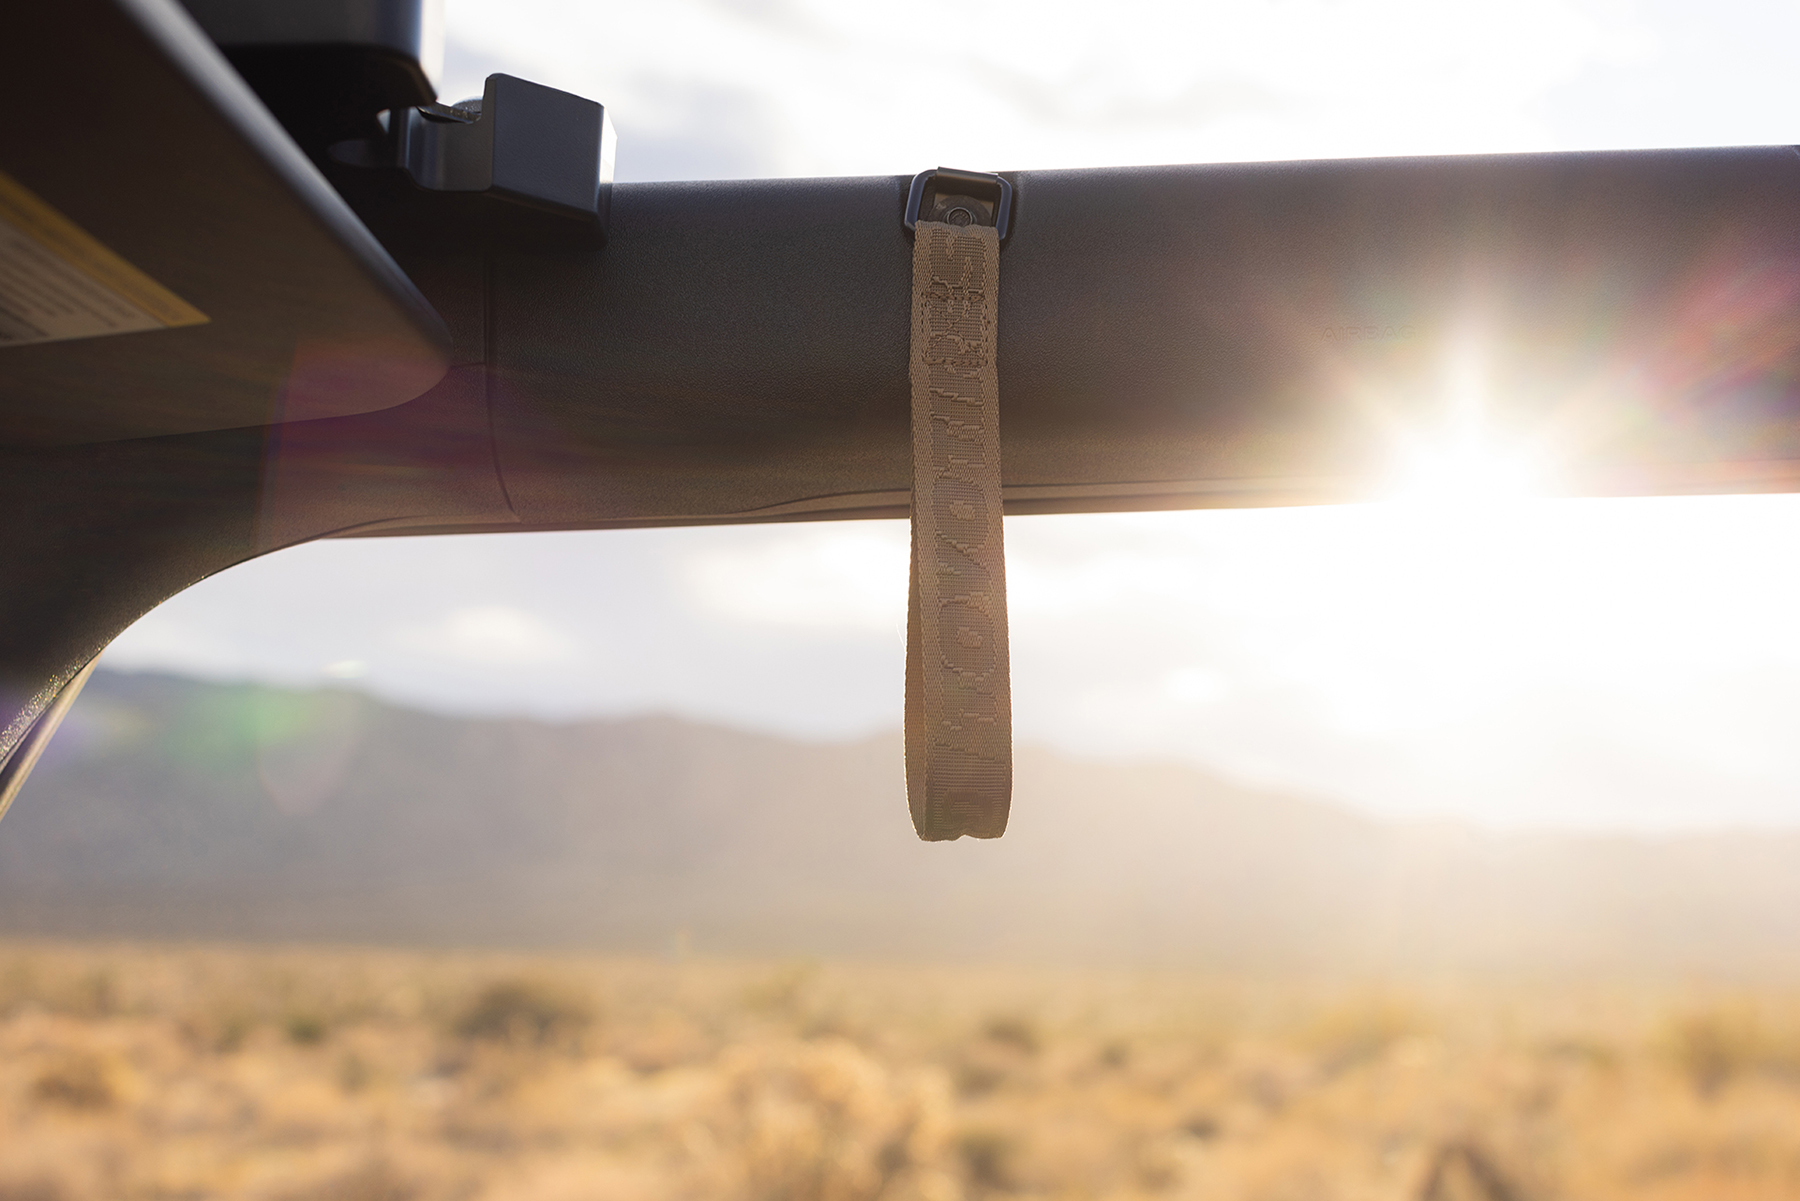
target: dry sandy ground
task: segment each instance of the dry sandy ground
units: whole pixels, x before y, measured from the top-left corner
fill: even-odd
[[[1800,1197],[1800,997],[1779,991],[1451,983],[1367,984],[840,963],[788,964],[312,950],[0,943],[0,1201],[225,1197],[375,1201],[624,1198],[748,1201],[948,1201],[975,1197],[1214,1198],[1250,1201],[1578,1201]]]

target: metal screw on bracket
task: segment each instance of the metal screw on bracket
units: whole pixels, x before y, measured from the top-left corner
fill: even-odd
[[[1003,243],[1010,232],[1013,191],[1011,183],[999,175],[939,168],[921,173],[911,182],[903,223],[907,231],[913,231],[919,221],[937,221],[959,226],[982,225],[995,227]]]

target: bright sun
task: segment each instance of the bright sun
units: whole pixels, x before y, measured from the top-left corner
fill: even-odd
[[[1448,372],[1445,419],[1435,431],[1408,430],[1400,433],[1396,469],[1385,496],[1390,500],[1461,506],[1528,499],[1542,494],[1544,483],[1539,457],[1527,447],[1496,436],[1488,420],[1489,400],[1479,356],[1467,347],[1455,357]]]
[[[1533,458],[1520,450],[1477,436],[1458,436],[1442,439],[1419,439],[1406,447],[1399,467],[1387,498],[1404,502],[1465,505],[1528,499],[1541,494],[1541,475]]]

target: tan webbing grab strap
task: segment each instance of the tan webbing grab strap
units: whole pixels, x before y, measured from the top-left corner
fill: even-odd
[[[1005,832],[1010,806],[1012,766],[1009,658],[1004,568],[997,371],[996,367],[1000,232],[989,226],[922,220],[915,225],[910,376],[912,397],[913,481],[905,717],[906,781],[913,822],[921,839],[994,838]]]

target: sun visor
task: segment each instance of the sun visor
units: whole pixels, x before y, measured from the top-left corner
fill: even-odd
[[[12,101],[5,119],[16,135],[0,138],[0,445],[48,445],[156,436],[367,413],[404,403],[435,385],[447,368],[447,333],[435,312],[184,11],[167,0],[66,0],[58,5],[31,5],[11,15],[0,53]]]

